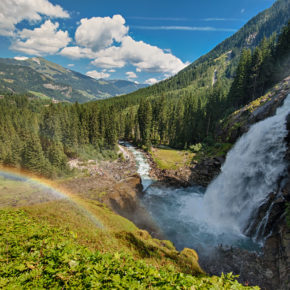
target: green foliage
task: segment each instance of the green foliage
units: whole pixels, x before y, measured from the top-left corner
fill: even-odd
[[[196,143],[198,144],[191,145],[189,148],[190,150],[196,153],[200,151],[202,148],[202,144],[200,143]]]
[[[264,38],[259,46],[258,45],[252,53],[250,50],[245,50],[242,54],[237,70],[236,75],[229,94],[229,100],[235,108],[242,106],[256,99],[264,94],[266,90],[276,83],[280,81],[290,73],[289,67],[290,61],[290,22],[284,27],[276,43],[275,41],[276,35],[273,36],[268,39]]]
[[[174,289],[187,289],[193,286],[197,289],[246,289],[258,289],[258,287],[245,287],[238,283],[232,274],[224,275],[220,277],[193,276],[176,272],[172,267],[161,267],[157,269],[146,264],[141,260],[135,260],[130,256],[118,253],[112,254],[105,254],[98,252],[93,252],[77,244],[74,232],[64,232],[40,222],[33,221],[24,211],[0,210],[0,288],[15,289],[21,288],[28,289],[34,288],[41,289],[53,288],[58,289],[68,289],[72,288],[85,289],[89,288],[100,289],[145,289],[149,288]]]
[[[140,132],[141,144],[147,146],[145,147],[150,148],[151,130],[152,114],[152,108],[150,103],[147,99],[146,101],[142,101],[139,107],[138,112],[138,118],[139,128]]]
[[[276,35],[269,38],[262,38],[252,46],[254,50],[244,49],[238,62],[239,54],[238,50],[227,52],[216,48],[222,54],[215,54],[216,58],[203,58],[176,76],[146,90],[141,90],[133,94],[85,104],[49,104],[44,100],[37,102],[30,96],[19,97],[6,95],[4,99],[0,99],[0,163],[15,166],[21,166],[36,173],[48,176],[58,176],[68,171],[66,164],[67,158],[75,158],[79,156],[84,160],[101,156],[114,159],[118,157],[114,154],[114,147],[119,139],[123,139],[135,142],[146,150],[150,149],[151,145],[165,145],[180,149],[186,149],[197,143],[206,143],[211,147],[217,140],[217,129],[220,123],[226,116],[245,104],[258,98],[271,85],[289,72],[290,62],[289,51],[290,47],[289,40],[290,23],[283,30],[276,44]],[[280,12],[285,16],[280,9],[286,5],[284,0],[280,0],[274,5],[278,10],[274,12],[277,18]],[[226,72],[230,65],[232,73],[237,66],[235,80],[231,82],[231,75],[225,77]],[[254,33],[257,27],[264,27],[268,22],[263,19],[255,29],[250,31]],[[265,35],[269,35],[270,31],[274,32],[272,25]],[[217,79],[212,80],[213,74],[217,74]],[[245,46],[240,43],[236,48],[241,48]],[[18,67],[20,72],[25,71],[22,67]]]
[[[65,104],[46,104],[41,101],[37,102],[26,96],[11,96],[7,95],[0,100],[0,164],[21,167],[40,175],[51,177],[56,177],[69,173],[67,162],[68,158],[74,158],[78,157],[85,160],[90,159],[116,159],[117,157],[115,146],[119,132],[116,109],[106,105],[102,108],[95,104],[91,106],[81,106],[77,103],[73,105]]]

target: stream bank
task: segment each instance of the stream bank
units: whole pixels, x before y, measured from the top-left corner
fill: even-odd
[[[214,248],[214,254],[208,256],[204,259],[202,251],[198,250],[202,267],[209,273],[219,275],[223,272],[233,272],[240,275],[240,281],[252,285],[259,285],[265,289],[289,289],[290,285],[289,278],[290,234],[285,222],[285,210],[286,204],[290,199],[290,191],[289,168],[282,181],[278,179],[277,189],[272,192],[263,192],[268,196],[257,210],[252,220],[261,220],[268,213],[267,221],[265,225],[265,233],[268,232],[268,236],[259,255],[255,251],[223,243]],[[230,124],[238,131],[229,130],[233,143],[243,133],[248,132],[251,125],[259,121],[264,120],[275,114],[277,107],[281,106],[287,95],[290,91],[289,86],[290,78],[287,78],[271,92],[254,103],[249,104],[245,109],[241,109],[238,113],[234,113],[232,117],[239,126],[234,126],[235,122]],[[192,173],[192,169],[181,170],[177,171],[167,170],[158,170],[154,165],[154,161],[149,157],[149,162],[155,167],[150,174],[160,181],[151,187],[151,193],[147,191],[143,198],[143,203],[148,195],[155,196],[150,205],[160,204],[163,199],[167,199],[170,207],[170,191],[175,198],[178,206],[179,200],[183,198],[184,190],[179,191],[178,186],[186,187],[191,186],[196,183],[196,179],[191,179]],[[207,185],[210,180],[216,176],[222,163],[212,158],[211,162],[205,161],[204,165],[207,166],[205,174],[208,178],[199,180],[198,184]],[[285,162],[289,165],[290,157],[289,145],[290,133],[288,133],[286,140],[288,149],[286,153]],[[178,243],[179,239],[183,239],[180,235],[168,237],[169,230],[166,237],[173,240],[178,249],[182,247]],[[171,225],[176,219],[176,213],[172,207],[170,212],[173,218],[167,222]],[[216,167],[215,173],[210,177],[208,168],[213,166]],[[188,190],[201,196],[197,189],[190,187]],[[290,132],[290,116],[287,116],[287,126],[288,132]],[[167,194],[160,193],[160,187],[165,185],[168,187],[164,190]],[[201,173],[203,168],[195,166],[197,172]],[[182,225],[177,223],[176,226],[186,231],[187,227],[183,228]],[[165,207],[157,213],[162,217]],[[154,208],[149,208],[149,212],[154,215]],[[197,247],[193,245],[185,245],[196,249]],[[166,224],[160,227],[164,229]],[[245,120],[249,120],[248,125]],[[251,222],[254,226],[256,222]],[[225,138],[221,134],[221,138]]]

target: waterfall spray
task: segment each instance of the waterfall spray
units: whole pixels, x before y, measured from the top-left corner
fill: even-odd
[[[275,116],[270,117],[251,126],[250,130],[239,139],[232,150],[228,153],[225,164],[223,165],[221,174],[211,183],[206,192],[204,198],[205,209],[207,213],[208,223],[224,229],[232,230],[243,233],[249,224],[250,220],[259,208],[268,198],[270,194],[277,191],[278,187],[278,180],[286,173],[287,165],[284,158],[287,149],[285,139],[287,133],[286,124],[286,117],[290,112],[290,95],[287,96],[282,107],[278,108]]]

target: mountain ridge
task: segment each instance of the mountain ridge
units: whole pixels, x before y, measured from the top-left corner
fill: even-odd
[[[60,65],[39,57],[34,57],[21,60],[9,58],[0,58],[0,90],[20,93],[29,92],[37,96],[44,98],[53,98],[59,101],[66,101],[73,102],[77,101],[81,103],[115,96],[125,94],[146,86],[145,84],[137,84],[133,82],[125,80],[113,80],[95,79],[72,70],[65,68]]]
[[[160,94],[166,94],[172,96],[194,93],[198,95],[204,95],[207,90],[213,86],[212,78],[216,75],[216,79],[222,81],[224,87],[229,88],[234,77],[241,51],[244,48],[255,48],[264,37],[269,37],[274,33],[279,33],[284,25],[286,25],[290,17],[290,0],[277,0],[271,7],[261,12],[248,21],[244,26],[235,33],[217,45],[209,52],[205,54],[179,72],[175,75],[156,84],[147,88],[139,90],[130,94],[141,96],[152,96]]]

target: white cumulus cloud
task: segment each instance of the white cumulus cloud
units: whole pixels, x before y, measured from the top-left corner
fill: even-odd
[[[69,36],[67,31],[58,30],[59,26],[58,22],[54,23],[48,20],[40,26],[32,30],[24,29],[18,32],[16,40],[12,43],[11,48],[14,50],[23,52],[27,54],[36,55],[38,56],[48,54],[54,54],[58,52],[62,48],[68,45],[71,40]]]
[[[68,18],[69,14],[59,5],[54,5],[47,0],[0,0],[0,35],[10,36],[14,34],[15,29],[15,25],[19,23],[23,20],[34,21],[40,21],[43,15],[55,18]]]
[[[96,57],[96,53],[91,50],[90,48],[86,48],[77,46],[67,46],[69,47],[64,47],[60,52],[61,55],[74,59],[86,58],[91,59],[95,58]]]
[[[130,64],[136,67],[138,72],[144,71],[151,72],[167,73],[172,75],[176,73],[188,65],[188,63],[184,63],[178,58],[171,53],[167,52],[156,46],[153,46],[142,41],[136,41],[129,36],[123,38],[121,46],[112,46],[108,48],[102,50],[96,53],[97,58],[91,63],[98,67],[106,68],[117,67],[123,67],[127,64]]]
[[[80,24],[76,31],[75,36],[76,43],[81,46],[85,47],[90,48],[95,51],[105,48],[113,44],[114,41],[121,42],[122,38],[128,33],[129,28],[125,26],[125,19],[120,15],[114,15],[112,18],[108,17],[94,17],[89,19],[85,18],[81,19]]]
[[[130,71],[126,72],[126,74],[128,78],[128,79],[132,79],[137,78],[137,76],[134,72]]]
[[[92,64],[99,68],[108,70],[113,69],[122,68],[128,65],[134,66],[137,72],[143,71],[161,73],[167,76],[175,74],[189,64],[184,62],[174,55],[167,49],[162,49],[156,46],[151,45],[143,41],[136,41],[128,34],[129,28],[126,24],[125,19],[120,15],[115,15],[111,17],[104,17],[82,18],[75,33],[75,46],[68,46],[62,49],[60,53],[61,55],[76,59],[85,58],[92,59]]]
[[[86,74],[86,75],[96,79],[104,78],[108,78],[110,75],[109,73],[101,72],[95,71],[97,70],[91,70],[93,71],[88,71]]]
[[[144,83],[147,84],[152,85],[158,82],[159,81],[155,78],[151,78],[147,79]]]

